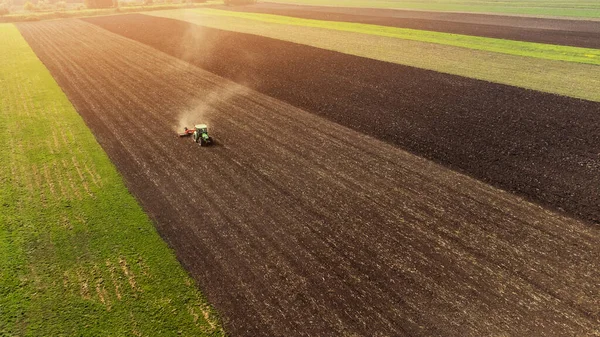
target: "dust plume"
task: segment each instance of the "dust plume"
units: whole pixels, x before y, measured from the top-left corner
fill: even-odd
[[[206,92],[203,96],[198,98],[195,102],[191,104],[191,107],[180,112],[177,117],[176,132],[183,132],[184,127],[192,128],[196,124],[208,124],[210,127],[218,123],[219,117],[232,110],[233,106],[231,101],[235,96],[244,95],[249,89],[245,86],[224,80],[224,83],[218,84],[215,83],[213,90]]]
[[[197,124],[208,124],[211,129],[218,124],[219,117],[231,110],[232,104],[231,100],[238,95],[247,93],[249,89],[245,85],[250,78],[256,62],[253,56],[243,49],[239,51],[244,57],[246,66],[239,70],[235,77],[227,79],[215,76],[213,73],[207,72],[206,76],[208,91],[200,92],[195,100],[186,104],[187,108],[177,113],[175,127],[177,132],[183,132],[184,127],[192,128]],[[204,70],[209,69],[214,65],[223,65],[223,60],[218,57],[223,54],[223,50],[232,47],[227,45],[227,42],[222,40],[220,34],[215,34],[211,28],[203,28],[196,25],[187,25],[183,35],[177,38],[178,45],[174,67],[164,69],[164,71],[174,71],[183,75],[190,71]],[[198,13],[186,11],[184,15],[198,16]]]

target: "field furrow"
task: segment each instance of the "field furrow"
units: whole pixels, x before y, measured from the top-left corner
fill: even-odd
[[[155,221],[157,228],[221,314],[228,332],[235,336],[281,335],[525,335],[549,333],[571,335],[598,333],[598,267],[600,235],[597,228],[555,213],[298,108],[229,81],[149,47],[78,20],[20,24],[19,29],[64,90],[126,180],[128,187]],[[203,149],[189,140],[176,137],[177,129],[198,122],[207,122],[218,145]],[[191,308],[190,315],[207,317],[202,308]],[[105,293],[88,284],[87,293]],[[116,271],[124,265],[110,260]]]
[[[377,61],[259,36],[222,31],[174,20],[168,20],[140,15],[85,19],[101,27],[148,45],[214,73],[363,133],[370,135],[540,203],[596,223],[600,222],[600,141],[597,125],[600,125],[600,103],[554,95]],[[600,66],[588,69],[588,75],[598,74],[585,85],[567,82],[571,79],[581,80],[580,74],[567,72],[553,79],[581,92],[600,87]],[[498,67],[511,78],[545,74],[546,68],[538,64],[517,73]],[[377,46],[392,54],[404,54],[406,49],[383,43]],[[461,67],[470,68],[476,67],[472,62],[459,56]],[[161,26],[161,34],[146,33],[156,26]]]

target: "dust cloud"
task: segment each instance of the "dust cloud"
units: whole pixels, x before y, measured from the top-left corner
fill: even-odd
[[[247,93],[249,89],[245,86],[224,80],[225,83],[215,83],[213,90],[207,92],[201,97],[195,100],[191,107],[180,112],[177,117],[176,132],[183,132],[184,127],[192,128],[197,124],[206,124],[210,127],[218,123],[218,116],[225,114],[232,108],[231,100],[237,96],[241,96]]]
[[[254,68],[256,56],[243,49],[238,51],[243,57],[246,66],[241,69],[235,78],[229,79],[218,77],[222,80],[215,80],[214,74],[207,75],[207,81],[214,81],[212,88],[209,92],[200,92],[195,100],[186,104],[187,108],[176,114],[176,122],[174,126],[177,132],[183,132],[184,127],[192,128],[197,124],[207,124],[211,130],[219,123],[217,117],[230,110],[231,104],[230,100],[236,96],[248,93],[247,79],[251,77]],[[177,71],[180,76],[186,76],[190,68],[205,68],[201,65],[217,63],[222,47],[218,45],[225,42],[208,33],[205,29],[200,29],[195,25],[189,25],[182,37],[176,39],[180,44],[176,52],[177,56],[172,67],[165,67],[162,71],[169,72]],[[198,16],[198,13],[184,11],[184,16]]]

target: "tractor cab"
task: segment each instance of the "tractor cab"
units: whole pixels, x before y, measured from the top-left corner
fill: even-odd
[[[195,131],[201,134],[208,134],[207,127],[207,125],[205,124],[197,124],[199,125],[195,125]]]
[[[199,143],[200,146],[203,146],[212,144],[212,139],[208,134],[207,125],[205,124],[197,124],[199,125],[195,125],[195,130],[193,134],[193,138],[194,142]]]

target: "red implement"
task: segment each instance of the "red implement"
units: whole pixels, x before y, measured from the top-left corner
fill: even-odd
[[[180,138],[181,137],[184,137],[192,135],[194,132],[194,130],[192,129],[188,129],[186,126],[183,133],[179,133]]]

